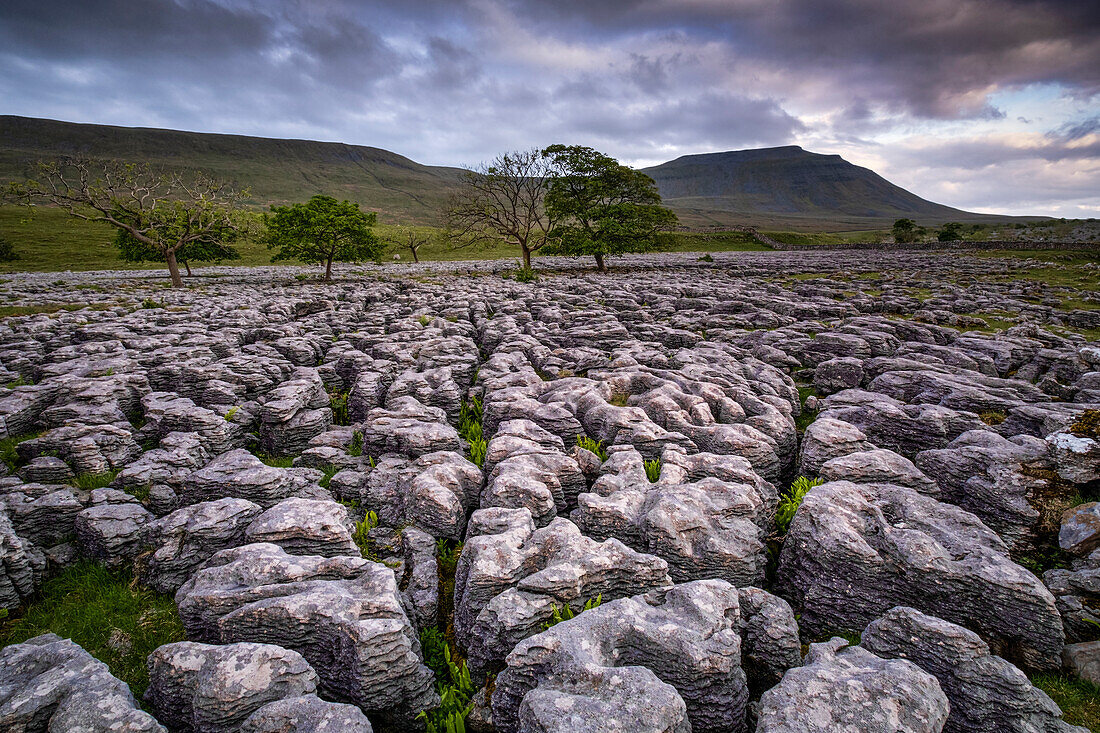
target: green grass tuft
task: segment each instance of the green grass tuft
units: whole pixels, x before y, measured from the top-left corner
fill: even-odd
[[[583,449],[585,449],[597,455],[601,462],[605,462],[608,458],[607,451],[604,449],[602,441],[597,441],[587,436],[581,435],[577,435],[577,445]]]
[[[1064,675],[1040,674],[1032,677],[1032,683],[1048,694],[1063,711],[1065,721],[1073,725],[1083,726],[1092,731],[1100,731],[1100,688],[1086,681]]]
[[[2,646],[18,643],[48,632],[71,639],[107,665],[115,676],[129,684],[134,695],[140,700],[148,684],[146,658],[156,647],[184,639],[184,632],[173,598],[135,587],[128,572],[112,571],[89,561],[81,561],[45,583],[39,595],[20,618],[9,622],[2,628]]]
[[[7,466],[12,472],[24,463],[18,453],[16,447],[19,443],[39,437],[42,433],[30,433],[0,440],[0,458]]]
[[[823,484],[824,480],[819,478],[811,480],[804,476],[800,476],[792,484],[787,492],[780,496],[775,516],[777,531],[784,536],[788,530],[796,512],[809,490],[816,486]]]
[[[646,460],[643,465],[648,479],[651,483],[656,483],[659,479],[661,471],[661,462],[659,458],[655,460]]]
[[[71,483],[78,488],[87,491],[108,487],[119,473],[119,469],[114,470],[102,473],[86,473],[75,476]]]

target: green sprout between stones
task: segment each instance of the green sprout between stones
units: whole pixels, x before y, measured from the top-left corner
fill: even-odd
[[[780,497],[776,512],[776,524],[779,534],[786,534],[797,510],[808,492],[814,487],[823,484],[825,480],[818,478],[812,480],[800,475],[791,485],[790,489]]]

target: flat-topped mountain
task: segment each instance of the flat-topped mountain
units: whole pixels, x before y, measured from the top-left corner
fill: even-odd
[[[849,221],[854,224],[891,222],[901,216],[937,224],[948,220],[989,219],[994,217],[966,212],[926,200],[888,181],[869,169],[851,164],[838,155],[817,154],[792,146],[690,155],[642,170],[656,181],[664,200],[690,224],[708,221],[735,223],[739,217],[768,221],[803,220]]]

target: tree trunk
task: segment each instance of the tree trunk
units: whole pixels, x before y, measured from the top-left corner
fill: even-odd
[[[325,282],[331,282],[332,276],[331,274],[332,270],[332,257],[329,257],[326,263],[326,267]]]
[[[607,271],[604,255],[599,253],[595,254],[595,258],[598,271],[602,273]]]
[[[412,246],[411,251],[413,257],[414,263],[419,263],[418,255],[417,251],[419,247],[413,247]]]
[[[175,251],[173,250],[168,250],[165,254],[172,284],[173,287],[182,287],[183,283],[180,274]]]
[[[531,252],[526,246],[522,246],[522,254],[523,258],[524,268],[530,270],[531,268]]]
[[[189,261],[184,261],[184,264],[186,269],[186,273],[188,277],[192,277],[192,272],[190,266]]]

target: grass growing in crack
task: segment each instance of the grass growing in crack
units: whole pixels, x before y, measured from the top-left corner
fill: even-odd
[[[374,550],[372,541],[368,533],[373,529],[378,526],[379,520],[377,513],[371,510],[366,511],[363,519],[356,522],[353,533],[353,539],[360,551],[363,557],[373,561],[377,561],[377,556]]]
[[[824,480],[819,478],[811,480],[804,476],[799,476],[791,485],[788,491],[780,496],[775,516],[777,531],[784,536],[788,530],[796,512],[809,490],[816,486],[823,484]]]
[[[279,468],[289,468],[293,466],[294,456],[281,456],[268,453],[259,452],[254,454],[261,462],[268,466]]]
[[[7,466],[12,471],[25,463],[17,452],[16,447],[19,443],[39,437],[42,434],[36,432],[8,438],[0,440],[0,458]]]
[[[347,451],[350,456],[355,457],[361,457],[363,452],[363,447],[364,437],[361,431],[354,430]]]
[[[135,586],[129,573],[122,571],[112,571],[89,561],[82,561],[68,568],[45,583],[40,593],[21,617],[4,625],[2,632],[2,646],[21,642],[47,632],[53,632],[64,638],[70,638],[108,666],[113,674],[129,684],[134,695],[140,700],[148,684],[146,658],[158,646],[184,639],[184,631],[171,596],[160,595]]]
[[[464,660],[460,660],[457,664],[453,661],[449,647],[444,643],[442,647],[442,674],[437,670],[436,687],[442,701],[437,709],[421,711],[416,718],[424,721],[427,733],[465,733],[465,719],[473,708],[471,700],[476,692]]]
[[[1050,696],[1064,713],[1063,720],[1073,725],[1083,726],[1093,731],[1100,731],[1100,688],[1086,681],[1064,675],[1038,674],[1031,679],[1032,683]]]
[[[322,469],[323,473],[321,479],[319,479],[318,484],[323,488],[328,488],[333,477],[339,472],[340,468],[337,466],[329,464]]]
[[[602,594],[599,594],[596,598],[588,599],[579,611],[574,611],[568,602],[559,608],[556,604],[552,610],[552,615],[550,620],[543,623],[543,630],[548,629],[563,621],[571,620],[581,613],[597,607],[602,604]]]
[[[1007,417],[1006,413],[1003,411],[990,410],[978,413],[979,418],[986,424],[990,426],[994,426],[999,425],[1005,421]]]
[[[225,413],[224,418],[227,421],[232,421],[234,416],[236,415],[240,408],[240,406],[233,406]]]
[[[602,441],[597,441],[585,435],[578,435],[576,440],[579,447],[583,449],[588,450],[596,455],[600,459],[601,463],[606,461],[608,457],[607,451],[604,449]]]
[[[484,437],[482,428],[483,408],[481,400],[476,395],[462,401],[460,409],[458,431],[460,435],[467,443],[469,447],[469,459],[479,467],[483,466],[487,450],[487,441]]]
[[[650,483],[656,483],[659,479],[661,471],[661,462],[659,458],[654,460],[647,460],[643,463],[647,478]]]
[[[72,485],[83,490],[88,491],[108,487],[114,480],[121,469],[116,469],[107,472],[99,473],[84,473],[76,476],[71,482]]]
[[[798,387],[798,392],[801,408],[799,416],[795,418],[796,430],[801,434],[811,423],[815,421],[819,411],[813,411],[807,410],[805,406],[807,399],[811,396],[819,397],[817,390],[811,385],[800,384]]]
[[[348,400],[348,392],[333,391],[329,393],[330,401],[330,405],[333,415],[333,421],[335,425],[349,425]]]

